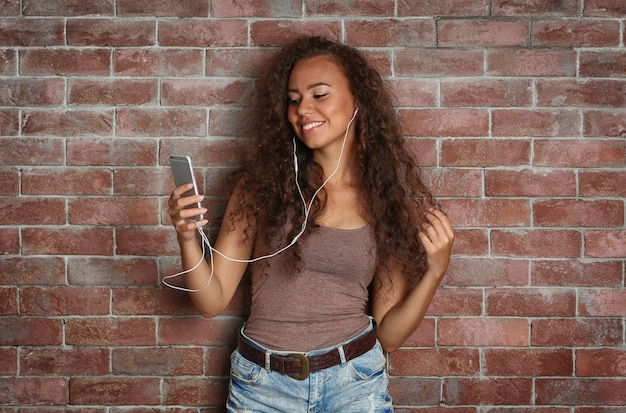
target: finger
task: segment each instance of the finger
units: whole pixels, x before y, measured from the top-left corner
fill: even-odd
[[[442,211],[432,209],[426,217],[432,224],[436,226],[437,230],[441,232],[446,234],[448,237],[453,238],[454,236],[454,232],[451,224],[446,214]]]

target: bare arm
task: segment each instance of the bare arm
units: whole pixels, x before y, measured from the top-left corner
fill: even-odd
[[[168,211],[173,225],[177,232],[177,239],[180,247],[183,270],[188,270],[200,262],[199,266],[185,275],[185,283],[187,288],[193,290],[201,289],[206,285],[213,270],[213,276],[208,287],[196,292],[190,293],[195,306],[204,316],[209,317],[219,314],[225,310],[233,297],[247,267],[247,263],[235,262],[227,259],[215,253],[214,257],[213,266],[203,258],[201,248],[196,239],[196,223],[189,218],[207,211],[199,208],[186,209],[183,207],[202,200],[202,196],[181,197],[181,195],[191,188],[190,185],[183,185],[174,189],[168,203],[169,207]],[[246,223],[240,222],[232,224],[225,218],[215,243],[214,248],[221,252],[228,257],[243,260],[249,259],[252,253],[254,233],[241,242],[245,238],[243,233]],[[229,216],[238,193],[236,190],[230,200],[225,213],[225,217]],[[207,220],[196,222],[200,226],[206,225]]]
[[[401,274],[399,265],[392,265],[389,272],[381,272],[376,275],[376,280],[372,296],[372,314],[377,323],[377,336],[386,352],[392,352],[402,345],[407,338],[418,328],[422,321],[440,283],[448,267],[454,235],[452,228],[446,215],[437,210],[433,210],[426,216],[430,223],[424,225],[420,234],[420,238],[426,250],[427,264],[427,270],[423,277],[415,287],[411,288],[408,279]]]

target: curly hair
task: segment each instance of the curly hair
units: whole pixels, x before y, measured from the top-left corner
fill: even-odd
[[[255,87],[250,126],[255,135],[255,144],[247,161],[241,170],[239,200],[230,216],[231,222],[242,220],[248,223],[247,235],[253,224],[257,235],[266,240],[291,240],[300,231],[304,216],[302,200],[294,184],[294,133],[287,119],[288,97],[288,80],[296,61],[313,56],[326,56],[341,69],[348,81],[350,90],[356,100],[360,115],[355,119],[356,151],[356,163],[359,169],[358,186],[364,215],[372,226],[376,237],[378,265],[389,265],[393,262],[402,266],[403,273],[414,283],[426,272],[425,253],[418,236],[427,211],[437,204],[424,183],[418,166],[405,146],[392,104],[391,97],[379,73],[373,69],[358,51],[348,46],[318,37],[298,38],[280,49],[268,63]],[[313,160],[312,151],[295,138],[299,170],[298,179],[306,200],[310,200],[314,192],[323,182],[322,167]],[[326,195],[323,189],[313,202],[309,221],[313,222],[324,211]],[[297,244],[285,252],[293,254],[295,266],[301,261]],[[314,230],[315,225],[309,225],[304,235]]]

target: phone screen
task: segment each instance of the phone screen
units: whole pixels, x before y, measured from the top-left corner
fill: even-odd
[[[193,183],[193,188],[182,195],[185,196],[190,196],[195,194],[199,194],[193,171],[191,160],[189,156],[181,155],[170,155],[169,158],[174,180],[176,187],[188,183]],[[186,207],[189,208],[201,208],[201,204],[199,202]],[[194,220],[201,220],[205,218],[201,215],[193,217]]]

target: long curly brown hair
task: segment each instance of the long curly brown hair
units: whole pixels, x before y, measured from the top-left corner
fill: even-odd
[[[419,280],[425,271],[424,251],[418,236],[427,211],[436,205],[432,195],[422,180],[419,168],[407,150],[392,105],[391,97],[379,73],[373,69],[358,51],[348,46],[318,37],[304,37],[287,44],[269,61],[256,84],[250,125],[255,136],[255,144],[248,159],[241,170],[239,201],[230,216],[231,222],[242,220],[249,223],[246,234],[252,229],[265,240],[283,240],[256,254],[267,253],[290,242],[300,230],[304,217],[303,204],[294,182],[294,133],[287,119],[289,76],[296,62],[304,58],[323,55],[339,66],[348,80],[350,89],[356,100],[359,111],[354,123],[356,139],[356,164],[359,169],[358,185],[360,190],[362,213],[373,227],[377,244],[377,257],[379,265],[388,265],[394,262],[403,266],[403,273],[414,282]],[[320,165],[313,160],[312,151],[295,138],[299,172],[299,182],[307,203],[324,179]],[[324,211],[326,197],[323,189],[313,202],[306,234],[315,229],[314,220]],[[293,254],[296,268],[300,260],[298,244],[284,252]]]

